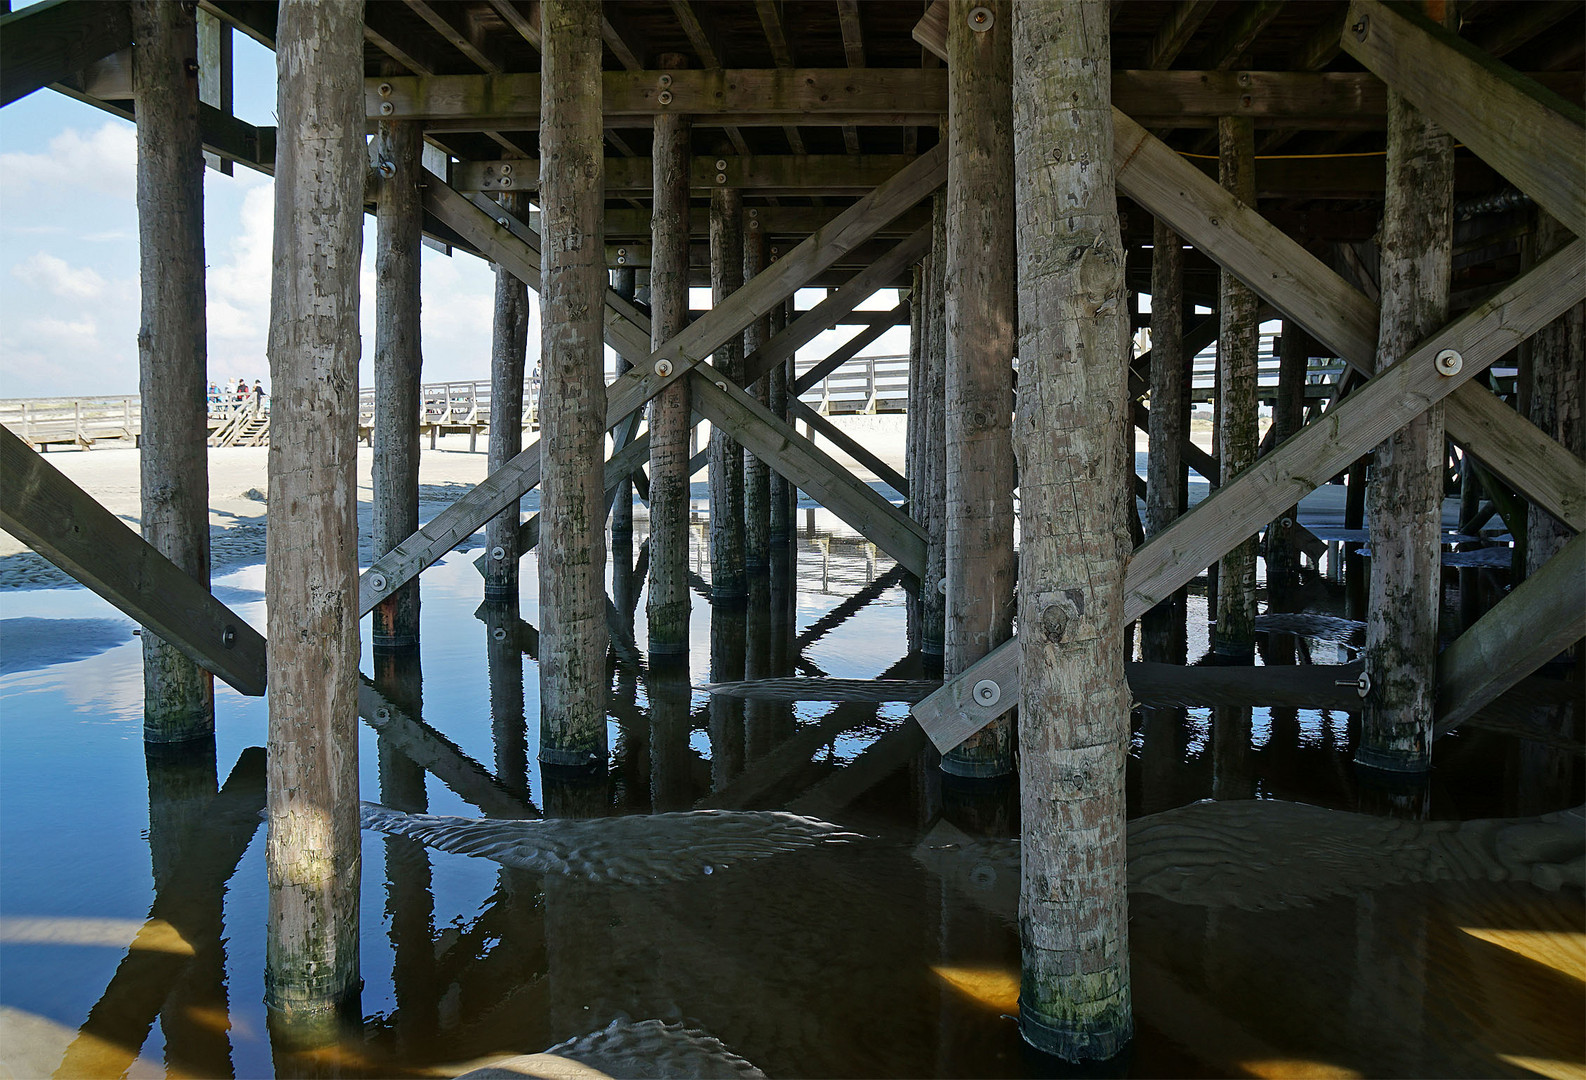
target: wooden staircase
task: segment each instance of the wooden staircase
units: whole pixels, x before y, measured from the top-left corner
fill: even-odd
[[[224,447],[243,446],[252,447],[269,446],[269,414],[258,414],[247,408],[240,408],[228,416],[212,431],[208,441],[211,447]]]

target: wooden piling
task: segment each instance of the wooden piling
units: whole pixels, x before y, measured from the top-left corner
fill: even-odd
[[[712,424],[709,461],[711,590],[713,601],[740,604],[745,601],[744,450],[721,426]],[[709,224],[712,296],[714,305],[721,305],[742,285],[744,255],[742,194],[735,188],[719,187],[712,190]],[[742,385],[745,346],[742,335],[734,334],[717,351],[712,359],[722,378],[734,385]]]
[[[1435,707],[1441,567],[1440,531],[1444,481],[1445,442],[1442,404],[1434,404],[1377,447],[1366,495],[1371,554],[1364,669],[1372,684],[1363,704],[1361,736],[1355,756],[1358,763],[1402,773],[1430,769]],[[1452,258],[1453,139],[1391,87],[1388,92],[1387,183],[1380,246],[1380,318],[1376,368],[1380,373],[1447,322]]]
[[[1298,432],[1304,421],[1305,385],[1313,338],[1295,321],[1287,318],[1282,327],[1279,349],[1279,378],[1272,419],[1274,447]],[[1296,503],[1269,525],[1266,534],[1266,569],[1269,611],[1293,611],[1292,600],[1299,585],[1300,551],[1291,538],[1298,520],[1298,507]]]
[[[1075,1061],[1113,1058],[1132,1034],[1124,857],[1124,764],[1129,741],[1129,695],[1124,678],[1124,566],[1129,550],[1122,426],[1126,396],[1123,258],[1113,179],[1110,95],[1099,73],[1109,70],[1108,3],[1026,0],[1013,6],[1014,122],[1018,257],[1020,383],[1015,431],[1024,521],[1019,569],[1022,842],[1020,1028],[1025,1040],[1044,1052]]]
[[[358,404],[359,280],[365,168],[362,3],[289,0],[280,6],[277,55],[279,141],[275,166],[275,220],[269,348],[273,390],[269,478],[272,506],[266,558],[269,709],[266,994],[277,1030],[322,1030],[340,1002],[357,993],[360,857],[357,750],[359,632],[357,612],[356,417]]]
[[[137,55],[134,90],[140,103],[137,131],[137,203],[139,230],[141,314],[138,343],[142,421],[140,464],[142,538],[207,589],[210,581],[206,389],[206,305],[203,218],[203,156],[198,114],[197,37],[194,9],[153,0],[139,0],[131,7]],[[213,677],[174,645],[147,631],[142,638],[144,690],[144,738],[147,743],[174,743],[211,737],[214,729]]]
[[[607,279],[603,246],[604,199],[600,8],[577,0],[548,0],[543,6],[541,157],[542,258],[541,319],[541,538],[538,563],[541,622],[540,683],[541,729],[539,759],[542,764],[583,768],[604,763],[607,753],[606,716],[608,631],[605,618],[604,445],[606,410],[603,315]]]
[[[768,463],[745,450],[744,477],[745,530],[745,571],[750,575],[767,573],[769,568],[770,522],[770,473]],[[743,263],[743,281],[748,282],[767,267],[767,238],[757,218],[751,217],[745,221]],[[751,321],[744,334],[744,349],[746,357],[765,345],[770,339],[768,315]],[[750,389],[757,402],[769,408],[770,376],[764,375],[755,381]]]
[[[492,338],[490,420],[487,450],[487,472],[493,474],[522,451],[523,412],[529,308],[527,285],[500,264],[496,264]],[[519,564],[522,553],[519,538],[520,501],[516,500],[486,526],[485,600],[500,603],[519,599]],[[506,213],[522,221],[528,214],[528,201],[525,193],[502,192],[497,197]]]
[[[1220,319],[1217,352],[1220,385],[1217,400],[1219,479],[1224,484],[1255,462],[1259,445],[1257,383],[1259,343],[1258,297],[1229,271],[1220,272]],[[1257,545],[1254,535],[1229,551],[1218,563],[1216,620],[1212,650],[1226,662],[1253,663],[1256,607],[1255,577]],[[1255,206],[1254,123],[1248,116],[1218,118],[1219,182],[1246,206]]]
[[[772,469],[769,475],[769,535],[771,548],[787,547],[792,543],[793,527],[791,519],[793,489],[782,474]],[[792,365],[791,358],[787,363],[778,363],[768,375],[768,407],[774,416],[786,420],[789,415],[789,398],[792,379],[790,372]],[[773,307],[768,318],[768,331],[773,339],[788,325],[786,305],[779,304]]]
[[[923,315],[925,368],[921,378],[924,434],[922,448],[922,506],[927,533],[926,576],[921,588],[921,651],[928,675],[940,671],[944,659],[945,637],[946,545],[945,527],[946,477],[946,328],[945,269],[947,261],[945,197],[939,194],[933,200],[933,236],[931,254],[926,263],[926,307]]]
[[[654,662],[682,662],[687,657],[690,598],[687,578],[691,409],[689,381],[678,380],[655,396],[650,407],[650,568],[647,610],[650,655]],[[688,309],[689,185],[691,155],[689,118],[668,113],[655,118],[652,155],[654,194],[651,279],[652,348],[658,348],[687,325]],[[678,54],[664,54],[657,59],[663,69],[681,68],[686,58]]]
[[[1578,304],[1536,333],[1530,343],[1528,415],[1532,423],[1577,455],[1586,458],[1586,304]],[[1572,530],[1535,503],[1529,506],[1526,543],[1527,576],[1536,572],[1574,536]],[[1539,209],[1534,245],[1538,259],[1548,256],[1569,242],[1571,234],[1552,216]]]
[[[417,531],[420,448],[419,418],[421,385],[420,270],[421,231],[422,125],[413,121],[390,120],[379,124],[377,156],[394,170],[381,178],[377,200],[375,380],[375,407],[371,440],[373,462],[372,539],[375,557],[381,557]],[[372,611],[372,645],[377,649],[411,648],[419,642],[420,584],[415,576]]]
[[[619,546],[628,550],[627,563],[632,566],[631,536],[633,525],[633,505],[634,487],[631,478],[624,478],[618,485],[613,501],[610,520],[614,549]],[[636,299],[638,271],[630,265],[613,271],[613,291],[626,300]],[[633,364],[630,358],[618,354],[615,373],[620,376],[632,368]],[[625,544],[619,538],[626,538]]]
[[[1013,207],[1010,4],[1004,0],[948,0],[949,83],[948,176],[945,198],[945,521],[944,674],[950,679],[1012,636],[1016,574],[1013,538],[1012,360],[1016,346],[1017,299]],[[1012,772],[1012,716],[1004,715],[942,757],[942,769],[952,775],[975,777],[1001,776]]]
[[[922,262],[912,266],[912,284],[910,294],[910,325],[908,403],[906,417],[906,475],[911,490],[906,506],[912,520],[923,525],[927,524],[927,511],[924,497],[923,469],[926,411],[924,407],[924,349],[922,316],[926,268]],[[921,649],[923,582],[915,577],[915,583],[908,598],[907,642],[910,653]]]
[[[1148,539],[1169,526],[1186,508],[1183,501],[1188,472],[1182,456],[1189,402],[1189,365],[1183,343],[1183,241],[1166,222],[1159,218],[1154,221],[1151,288],[1151,347],[1148,470],[1144,532]],[[1186,647],[1187,591],[1180,588],[1169,601],[1152,608],[1141,620],[1142,658],[1148,661],[1184,664]]]

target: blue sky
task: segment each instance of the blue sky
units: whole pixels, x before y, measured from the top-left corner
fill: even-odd
[[[0,398],[135,394],[138,390],[139,269],[135,193],[136,136],[133,124],[46,89],[0,109]],[[273,186],[271,179],[238,165],[234,178],[206,169],[205,207],[209,373],[212,382],[270,377],[266,358]],[[425,382],[488,379],[494,277],[488,263],[469,255],[448,256],[426,248],[422,260],[422,341]],[[275,125],[274,54],[241,34],[234,34],[235,113],[253,124]],[[362,280],[363,352],[359,383],[372,386],[374,220],[366,215]],[[907,329],[899,327],[865,351],[872,356],[907,352]],[[817,338],[808,351],[822,357],[856,330],[844,328]],[[895,293],[886,289],[861,307],[886,311],[896,303]],[[538,355],[538,310],[535,302],[530,331],[530,357]],[[696,309],[710,306],[709,289],[694,289],[691,299]],[[823,294],[805,289],[798,298],[801,308],[817,303]]]

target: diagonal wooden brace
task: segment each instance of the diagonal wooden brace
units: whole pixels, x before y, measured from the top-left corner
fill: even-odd
[[[0,428],[0,526],[244,695],[262,696],[266,688],[266,645],[264,637],[196,581],[26,445],[7,428]]]
[[[917,576],[923,573],[926,539],[923,528],[797,432],[739,388],[704,371],[696,371],[691,391],[698,411],[792,482],[877,545]]]
[[[1586,635],[1586,532],[1573,538],[1547,562],[1475,622],[1439,656],[1438,671],[1436,736],[1441,737],[1523,678]]]
[[[1407,356],[1373,378],[1318,421],[1301,430],[1136,551],[1126,571],[1124,621],[1134,621],[1231,548],[1432,405],[1449,397],[1458,387],[1586,295],[1586,241],[1576,240],[1478,307],[1438,332]],[[1019,702],[1019,647],[1015,638],[992,652],[911,710],[938,748],[949,749]],[[1434,359],[1445,349],[1457,350],[1463,362],[1452,375],[1441,374]],[[995,705],[979,705],[971,688],[987,679],[998,688]]]
[[[1579,236],[1586,236],[1586,112],[1404,4],[1386,4],[1373,0],[1353,0],[1340,39],[1342,49],[1412,103]]]
[[[846,210],[698,320],[688,326],[607,388],[607,428],[616,425],[671,383],[684,377],[724,342],[792,294],[796,289],[940,186],[946,175],[945,147],[939,147],[918,158],[897,175]],[[539,482],[540,454],[537,441],[379,560],[360,576],[359,609],[362,615],[506,508]],[[490,220],[490,228],[500,248],[512,247],[502,239],[508,226]],[[528,263],[521,242],[510,252],[520,264]],[[621,352],[632,344],[614,345]]]

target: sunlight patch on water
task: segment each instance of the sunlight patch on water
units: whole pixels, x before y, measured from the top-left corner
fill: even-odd
[[[144,922],[126,919],[103,918],[8,917],[0,919],[0,944],[34,944],[96,946],[154,951],[191,956],[196,950],[168,921],[157,919]]]
[[[977,1003],[1000,1013],[1017,1013],[1021,974],[1016,969],[1000,968],[958,967],[932,964],[931,971],[949,985]]]
[[[1468,935],[1518,954],[1586,985],[1586,932],[1566,932],[1549,930],[1511,929],[1463,926],[1457,929]]]

